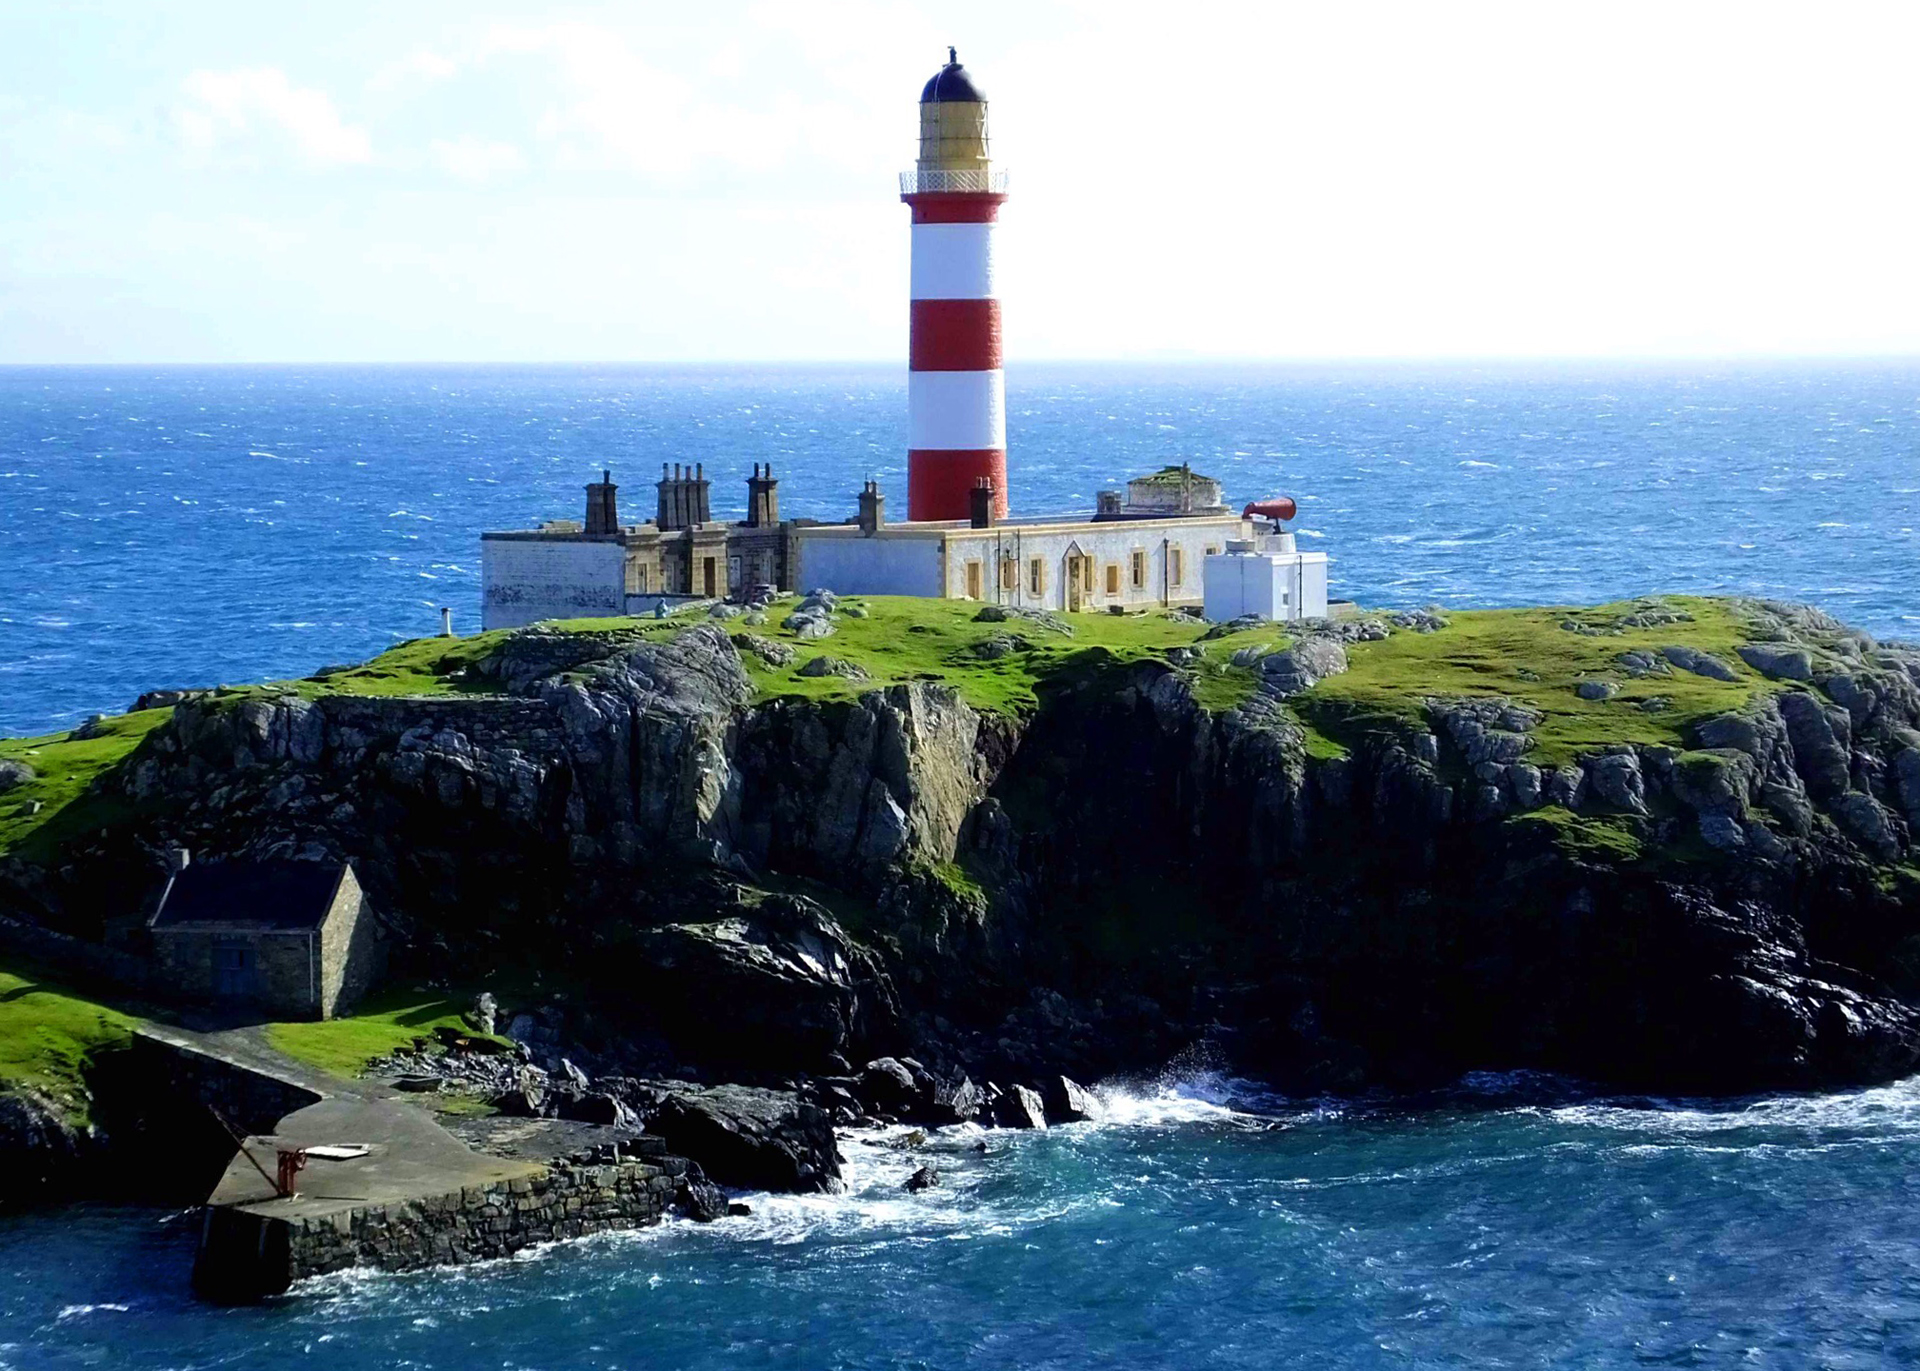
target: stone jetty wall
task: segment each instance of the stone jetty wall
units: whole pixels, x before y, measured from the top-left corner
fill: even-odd
[[[365,1206],[325,1215],[279,1218],[254,1209],[207,1209],[194,1271],[194,1286],[203,1296],[222,1301],[252,1300],[283,1292],[296,1281],[356,1266],[398,1271],[503,1258],[537,1244],[651,1225],[664,1216],[687,1169],[686,1161],[662,1154],[602,1163],[560,1162],[541,1174],[398,1203]]]

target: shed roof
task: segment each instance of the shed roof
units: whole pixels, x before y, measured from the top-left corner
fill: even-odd
[[[317,928],[328,914],[349,864],[342,862],[275,860],[245,861],[231,860],[190,864],[173,877],[149,926],[156,929],[211,923],[250,925],[264,932],[297,932]]]

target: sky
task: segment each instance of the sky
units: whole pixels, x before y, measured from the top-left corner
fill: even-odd
[[[953,43],[990,98],[995,159],[1012,177],[999,235],[1008,355],[1020,359],[1690,357],[1920,354],[1919,5],[1902,4],[1281,2],[714,0],[599,5],[448,3],[0,3],[0,362],[905,361],[908,230],[895,178],[913,159],[918,91]]]

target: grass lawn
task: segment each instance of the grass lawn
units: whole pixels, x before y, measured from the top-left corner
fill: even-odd
[[[126,1044],[137,1019],[83,998],[37,976],[0,970],[0,1089],[30,1085],[69,1102],[80,1100],[81,1073],[96,1053]]]
[[[1349,673],[1326,680],[1293,703],[1318,732],[1343,742],[1365,732],[1414,724],[1425,727],[1422,700],[1428,696],[1506,696],[1543,712],[1527,759],[1537,765],[1559,765],[1614,743],[1687,747],[1692,725],[1706,717],[1742,707],[1757,694],[1779,688],[1740,662],[1733,649],[1749,639],[1739,619],[1724,602],[1690,597],[1666,597],[1660,603],[1693,616],[1690,622],[1612,631],[1635,604],[1617,604],[1588,609],[1542,608],[1448,612],[1449,626],[1430,634],[1397,632],[1384,641],[1348,645]],[[1615,661],[1619,654],[1634,649],[1654,654],[1667,645],[1683,645],[1715,654],[1732,668],[1738,680],[1727,683],[1674,668],[1669,675],[1632,678]],[[1620,693],[1604,701],[1584,701],[1574,693],[1582,679],[1617,683]],[[1596,635],[1574,632],[1560,626],[1570,620],[1603,630]],[[1669,702],[1660,712],[1647,712],[1640,704],[1657,696]]]
[[[170,719],[171,709],[152,709],[105,719],[99,736],[79,740],[66,733],[23,739],[0,739],[0,759],[21,761],[34,770],[34,778],[0,795],[0,851],[38,861],[47,859],[65,838],[99,828],[128,810],[126,802],[94,792],[93,783],[105,772],[129,756],[153,729]]]
[[[803,641],[779,625],[791,606],[774,605],[766,624],[752,628],[732,619],[726,625],[736,638],[749,633],[787,643],[800,654],[789,667],[772,668],[750,653],[741,654],[762,699],[846,700],[881,686],[916,680],[939,681],[953,686],[975,709],[1020,716],[1037,708],[1040,688],[1050,679],[1106,665],[1163,656],[1170,647],[1200,647],[1205,655],[1197,669],[1202,703],[1213,709],[1226,709],[1246,698],[1255,685],[1251,671],[1227,665],[1234,650],[1253,642],[1285,642],[1278,628],[1255,629],[1201,644],[1207,623],[1157,610],[1139,614],[1082,613],[1062,616],[1074,629],[1071,637],[1021,618],[992,623],[976,620],[982,606],[974,602],[893,597],[848,597],[835,619],[836,634],[824,640]],[[819,655],[840,658],[865,669],[871,680],[801,676],[800,669]],[[995,660],[978,656],[976,647],[997,636],[1013,640],[1016,650]],[[849,605],[867,609],[868,618],[857,618],[844,612]]]
[[[271,1023],[266,1030],[269,1042],[278,1050],[303,1063],[343,1077],[358,1076],[368,1062],[410,1045],[416,1037],[432,1036],[437,1028],[448,1027],[472,1037],[480,1037],[469,1029],[460,1015],[471,1005],[471,996],[449,997],[421,991],[392,991],[374,996],[354,1015],[329,1020]]]

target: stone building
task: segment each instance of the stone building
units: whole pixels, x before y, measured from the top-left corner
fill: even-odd
[[[482,533],[483,628],[517,627],[544,619],[613,616],[651,612],[657,604],[679,598],[734,598],[755,585],[794,589],[794,523],[780,519],[778,483],[771,465],[756,464],[748,480],[747,518],[737,522],[713,520],[704,466],[663,465],[651,522],[622,526],[610,472],[587,487],[586,522],[550,521],[533,530]]]
[[[349,863],[287,860],[188,862],[183,852],[148,922],[155,960],[163,981],[185,1000],[245,1004],[286,1017],[326,1019],[349,1008],[384,971],[385,939]]]
[[[1131,482],[1125,501],[1117,492],[1100,492],[1096,513],[1013,519],[996,519],[991,488],[976,490],[970,520],[889,524],[885,519],[885,496],[872,481],[862,490],[857,518],[848,524],[812,524],[795,532],[799,563],[805,586],[843,593],[975,599],[1016,607],[1070,611],[1202,604],[1205,560],[1248,535],[1249,524],[1221,503],[1219,483],[1183,467]]]

